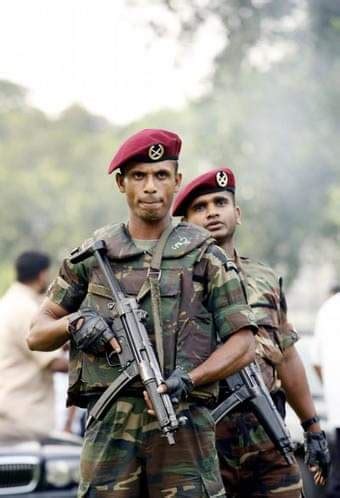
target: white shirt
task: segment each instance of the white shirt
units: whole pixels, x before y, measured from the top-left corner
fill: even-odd
[[[54,394],[53,375],[49,367],[50,363],[56,358],[60,357],[60,351],[46,352],[30,351],[26,343],[26,339],[32,319],[38,310],[41,298],[31,287],[15,281],[0,301],[0,430],[6,431],[6,423],[20,427],[24,427],[34,433],[47,433],[53,430],[55,422],[54,415]]]
[[[337,293],[326,301],[319,310],[316,321],[314,342],[312,352],[312,363],[321,367],[323,375],[323,384],[328,417],[330,425],[334,428],[340,428],[340,293]]]

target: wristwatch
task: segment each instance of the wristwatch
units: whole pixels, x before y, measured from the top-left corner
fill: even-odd
[[[312,417],[301,422],[301,425],[305,432],[314,424],[320,422],[320,420],[319,416],[316,415]]]

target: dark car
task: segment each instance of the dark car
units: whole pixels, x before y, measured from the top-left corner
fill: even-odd
[[[29,441],[1,444],[0,451],[0,497],[59,498],[71,498],[76,497],[77,488],[79,480],[79,463],[81,447],[81,441],[79,437],[69,438],[49,438],[36,441]]]

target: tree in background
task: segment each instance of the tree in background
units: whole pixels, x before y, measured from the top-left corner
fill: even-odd
[[[340,212],[339,121],[339,61],[335,55],[340,43],[340,0],[271,1],[267,0],[192,0],[184,3],[179,1],[150,0],[150,22],[157,36],[178,36],[180,51],[185,50],[208,22],[219,31],[221,49],[214,62],[214,70],[205,85],[205,93],[180,111],[162,110],[124,127],[116,127],[75,104],[54,120],[30,106],[24,88],[5,81],[0,82],[0,173],[3,187],[0,199],[0,219],[2,236],[0,240],[0,292],[8,283],[13,259],[20,251],[30,248],[43,248],[60,260],[66,248],[70,249],[90,235],[93,228],[123,219],[125,215],[119,195],[114,192],[105,170],[116,147],[124,137],[142,127],[162,127],[175,130],[183,137],[184,145],[181,164],[187,181],[207,168],[226,164],[234,169],[239,181],[238,197],[245,213],[246,223],[239,240],[242,251],[271,263],[292,279],[299,268],[301,248],[318,247],[322,253],[322,242],[334,245],[334,258],[339,257]],[[162,8],[166,16],[153,15],[154,7]],[[133,0],[133,8],[138,8],[142,0]]]
[[[180,19],[179,40],[192,41],[199,31],[212,17],[219,22],[221,35],[225,38],[223,47],[215,59],[214,72],[209,90],[201,99],[191,105],[190,159],[193,166],[189,176],[197,174],[197,166],[206,167],[222,164],[233,167],[240,182],[239,197],[245,212],[246,227],[241,236],[240,244],[244,251],[276,265],[292,279],[300,265],[300,247],[322,245],[321,240],[335,242],[339,239],[339,204],[340,200],[339,179],[339,119],[339,63],[336,52],[340,44],[340,2],[332,0],[314,0],[281,2],[266,0],[234,0],[229,2],[196,0],[184,4],[175,0],[158,0],[150,3],[161,5],[171,15]],[[162,24],[158,29],[159,36],[170,35]],[[133,5],[138,6],[140,1],[134,0]]]

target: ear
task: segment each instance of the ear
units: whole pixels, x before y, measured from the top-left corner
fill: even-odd
[[[176,173],[175,182],[175,192],[176,194],[179,190],[182,182],[182,173]]]
[[[120,192],[123,193],[125,193],[125,176],[122,174],[118,172],[115,177],[116,183]]]
[[[239,206],[237,206],[235,207],[236,217],[236,221],[237,225],[241,225],[242,224],[241,217],[241,210]]]

